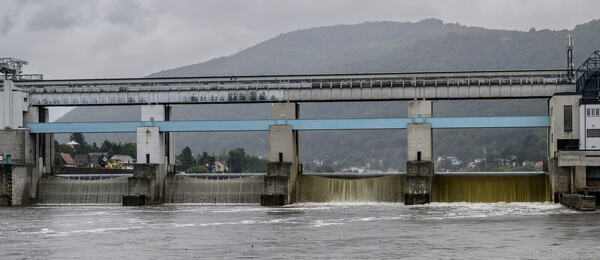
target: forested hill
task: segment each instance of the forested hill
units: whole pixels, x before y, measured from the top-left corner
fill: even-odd
[[[598,49],[600,41],[600,19],[576,26],[573,30],[531,30],[527,32],[506,30],[491,30],[478,27],[469,27],[456,24],[447,24],[435,19],[427,19],[416,23],[386,22],[371,22],[353,25],[340,25],[307,29],[286,33],[230,56],[218,58],[206,62],[163,71],[150,75],[154,77],[175,76],[242,75],[273,74],[336,73],[393,72],[481,70],[526,69],[545,69],[564,68],[566,63],[566,34],[573,34],[575,41],[575,63],[578,64],[594,50]]]
[[[600,49],[600,21],[596,20],[576,26],[573,30],[533,30],[526,31],[495,30],[444,23],[439,20],[429,19],[414,23],[386,22],[371,22],[353,25],[340,25],[307,29],[286,33],[230,56],[214,59],[206,62],[163,71],[150,75],[152,77],[230,75],[391,72],[536,69],[566,68],[566,34],[574,35],[576,66],[596,49]],[[403,168],[406,156],[404,131],[324,131],[302,133],[303,161],[325,160],[345,166],[371,164],[382,170],[388,167]],[[512,129],[484,130],[454,130],[434,131],[434,150],[437,155],[456,156],[465,161],[487,154],[497,156],[505,156],[518,150],[520,159],[538,160],[544,157],[545,147],[542,141],[545,129]],[[434,115],[439,116],[541,115],[546,113],[546,102],[542,100],[508,100],[504,101],[480,101],[434,102]],[[195,154],[204,151],[218,154],[225,150],[242,147],[250,154],[268,155],[267,133],[247,133],[181,133],[176,136],[177,150],[189,144]],[[406,102],[369,102],[365,103],[310,103],[301,105],[301,117],[306,118],[359,117],[406,117]],[[196,119],[254,119],[271,117],[269,104],[252,105],[200,105],[175,107],[175,120]],[[108,107],[90,108],[80,107],[65,115],[60,121],[121,120],[139,120],[139,107]],[[112,140],[133,141],[133,135],[107,135]],[[102,142],[106,135],[86,135],[91,142]],[[526,145],[527,149],[510,149]]]

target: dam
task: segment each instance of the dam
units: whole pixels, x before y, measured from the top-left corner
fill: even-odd
[[[173,78],[46,80],[26,77],[19,73],[6,74],[2,83],[1,91],[0,170],[0,204],[8,206],[39,204],[120,204],[128,206],[142,205],[202,203],[219,204],[247,203],[268,206],[281,206],[301,202],[395,202],[413,205],[437,202],[558,202],[562,194],[589,194],[600,191],[594,180],[595,167],[600,167],[600,145],[595,146],[594,110],[595,76],[592,72],[581,72],[576,82],[568,71],[552,70],[525,70],[521,71],[494,71],[431,73],[300,75]],[[544,172],[485,173],[434,173],[432,129],[458,129],[462,128],[548,128],[548,166]],[[406,173],[359,174],[314,174],[304,172],[301,157],[300,137],[302,131],[325,130],[370,130],[375,129],[405,129],[407,138]],[[269,160],[265,174],[175,174],[174,132],[211,132],[215,131],[267,131],[269,135]],[[54,151],[54,133],[135,133],[137,137],[137,161],[132,170],[116,174],[84,174],[71,169],[68,175],[53,165]],[[435,117],[433,100],[482,99],[506,99],[548,99],[548,116],[462,117]],[[301,119],[299,102],[381,101],[382,100],[403,100],[408,102],[408,117],[401,118]],[[171,105],[196,103],[272,103],[272,117],[267,120],[217,120],[173,121]],[[141,121],[48,123],[48,106],[82,106],[105,105],[138,105],[141,110]]]
[[[432,202],[544,202],[552,200],[550,183],[547,173],[526,172],[502,173],[487,172],[489,173],[442,173],[434,174],[431,193]],[[404,202],[404,191],[405,173],[370,176],[366,174],[333,174],[298,174],[295,194],[297,202]],[[166,176],[165,203],[186,204],[258,204],[263,190],[264,174],[175,174]],[[122,204],[122,195],[127,192],[128,179],[131,175],[122,174],[88,175],[44,175],[40,180],[40,189],[37,204]]]

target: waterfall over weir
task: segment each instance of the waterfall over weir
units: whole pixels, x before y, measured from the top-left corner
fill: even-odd
[[[540,202],[551,201],[552,197],[548,174],[544,173],[509,173],[511,172],[499,173],[463,173],[441,174],[435,174],[432,183],[432,201],[441,202]]]
[[[120,204],[122,199],[122,195],[127,193],[128,179],[129,175],[47,175],[42,177],[40,181],[40,186],[38,198],[39,203],[44,204]]]
[[[402,174],[397,174],[384,176],[370,177],[368,175],[348,174],[317,176],[302,174],[297,176],[296,187],[296,201],[299,202],[403,202],[403,191],[405,176]],[[363,178],[355,178],[360,175]]]
[[[432,182],[432,202],[542,202],[551,200],[549,177],[546,173],[528,172],[505,173],[501,172],[488,172],[484,173],[446,173],[434,174]],[[296,186],[296,198],[298,202],[404,202],[404,188],[405,174],[386,174],[373,177],[368,174],[319,174],[319,176],[307,174],[298,175]]]
[[[165,202],[170,203],[259,203],[260,197],[264,188],[264,174],[186,174],[182,175],[168,175],[166,181],[166,198]]]
[[[552,200],[548,174],[546,173],[442,173],[434,174],[432,182],[432,201],[437,202],[540,202]],[[403,202],[405,174],[365,174],[299,174],[296,180],[295,194],[297,202]],[[247,203],[258,204],[264,189],[264,174],[180,174],[166,176],[165,203]],[[121,204],[122,196],[128,192],[128,178],[131,174],[78,174],[66,174],[62,175],[46,175],[41,178],[38,199],[40,204]]]

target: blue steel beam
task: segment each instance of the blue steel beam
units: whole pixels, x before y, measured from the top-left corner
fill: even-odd
[[[270,125],[291,125],[294,130],[366,130],[389,129],[405,129],[409,123],[418,123],[429,122],[434,129],[477,128],[517,128],[550,127],[550,120],[548,116],[515,116],[513,117],[450,117],[428,118],[390,118],[368,119],[309,119],[287,120],[229,120],[207,121],[176,121],[126,122],[72,122],[50,123],[32,123],[25,125],[33,133],[71,133],[75,132],[88,133],[105,133],[136,132],[138,127],[149,126],[157,126],[161,132],[200,132],[223,131],[268,131]]]

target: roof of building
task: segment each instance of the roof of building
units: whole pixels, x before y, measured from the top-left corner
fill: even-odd
[[[89,158],[88,154],[76,154],[74,158],[75,164],[78,165],[84,165],[88,164],[89,160]]]
[[[134,162],[134,160],[131,156],[127,155],[114,155],[109,159],[121,162],[130,163]]]
[[[73,159],[70,154],[65,153],[61,153],[59,154],[61,158],[62,158],[66,165],[75,165],[75,161]]]
[[[92,163],[97,164],[99,160],[105,157],[106,155],[106,153],[89,153],[88,156],[89,162]]]

